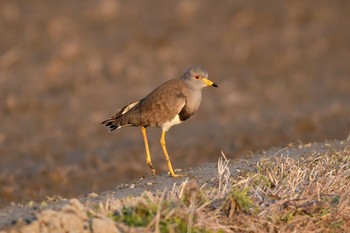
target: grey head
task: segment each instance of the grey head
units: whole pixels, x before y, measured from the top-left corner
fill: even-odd
[[[197,90],[199,90],[207,86],[219,87],[216,84],[208,79],[208,75],[207,71],[203,68],[196,66],[194,66],[187,69],[180,79],[184,80],[189,86],[191,88]]]

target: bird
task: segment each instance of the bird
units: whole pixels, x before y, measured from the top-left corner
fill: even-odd
[[[193,66],[188,68],[180,78],[167,81],[159,86],[142,99],[131,103],[123,107],[113,116],[101,122],[110,132],[119,129],[132,126],[141,128],[146,154],[146,163],[151,169],[154,177],[156,175],[156,171],[152,164],[151,156],[148,143],[147,134],[147,127],[161,127],[161,135],[160,142],[171,177],[179,177],[183,174],[175,174],[166,147],[165,134],[171,127],[179,124],[190,118],[196,112],[200,105],[202,93],[202,89],[209,86],[214,87],[219,87],[216,83],[208,79],[208,73],[204,68],[197,66]]]

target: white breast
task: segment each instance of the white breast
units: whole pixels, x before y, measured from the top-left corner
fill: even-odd
[[[170,121],[166,122],[161,125],[162,130],[167,131],[168,131],[172,126],[180,124],[182,122],[179,117],[178,114],[177,114],[174,119],[173,119]]]

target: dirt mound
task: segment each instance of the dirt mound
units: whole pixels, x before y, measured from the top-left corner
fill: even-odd
[[[148,178],[128,184],[123,184],[110,191],[99,194],[92,193],[86,197],[78,199],[47,201],[40,203],[32,203],[28,206],[7,208],[0,211],[0,229],[6,229],[10,232],[60,232],[64,231],[95,232],[114,232],[136,230],[142,232],[146,232],[157,225],[152,219],[168,225],[161,225],[163,230],[181,226],[188,226],[189,222],[181,222],[184,215],[188,215],[188,210],[181,210],[181,206],[186,204],[189,209],[192,198],[198,198],[198,212],[209,206],[203,214],[216,215],[215,209],[219,209],[225,215],[219,218],[224,219],[228,217],[226,225],[222,221],[215,224],[208,218],[201,214],[193,224],[193,229],[197,229],[202,215],[208,224],[200,223],[213,230],[220,228],[229,230],[236,229],[229,222],[239,214],[244,214],[239,217],[251,221],[254,211],[244,216],[245,211],[250,211],[254,202],[260,204],[261,214],[256,214],[256,227],[262,227],[266,225],[266,218],[257,217],[269,211],[269,215],[278,218],[277,209],[274,205],[279,203],[292,212],[284,211],[284,218],[290,218],[282,221],[277,219],[270,227],[274,224],[287,232],[298,229],[299,225],[296,221],[309,221],[307,217],[312,217],[312,213],[324,215],[323,221],[335,221],[334,229],[346,229],[350,227],[348,220],[341,217],[350,210],[349,204],[340,197],[340,193],[346,195],[349,185],[339,183],[349,175],[350,163],[349,157],[350,141],[332,141],[334,142],[291,146],[284,148],[275,148],[252,155],[246,160],[237,160],[229,162],[226,158],[220,160],[218,164],[211,163],[186,172],[189,178],[178,179],[174,180],[165,175],[154,178]],[[164,209],[179,207],[172,211],[178,214],[166,223],[166,216],[158,213],[160,203],[165,203]],[[256,188],[255,192],[250,190],[248,198],[248,188],[238,193],[239,185],[246,186],[251,178],[251,189]],[[307,191],[313,185],[313,181],[324,187],[317,190]],[[338,168],[339,177],[331,174],[327,169],[333,170],[334,166]],[[261,185],[267,185],[272,192],[262,191]],[[321,211],[336,211],[338,207],[338,215],[332,215]],[[330,178],[325,179],[323,174],[333,176],[333,180],[330,184]],[[236,223],[243,224],[235,227],[244,228],[244,223],[235,219]],[[318,194],[327,199],[313,200]],[[284,225],[283,221],[292,221],[294,225]],[[266,194],[266,200],[262,202],[257,200]],[[302,181],[308,175],[314,180]],[[339,192],[332,189],[339,186],[343,190]],[[180,202],[175,205],[170,203],[176,200]],[[230,199],[226,199],[224,195],[232,195]],[[308,199],[301,195],[311,195]],[[293,216],[286,216],[287,213],[293,213]],[[298,205],[298,212],[293,212]],[[262,211],[269,206],[273,207]],[[175,224],[171,221],[180,221]],[[257,192],[261,192],[256,198]]]

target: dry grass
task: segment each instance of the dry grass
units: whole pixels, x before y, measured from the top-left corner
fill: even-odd
[[[91,229],[99,223],[110,222],[122,232],[350,232],[350,147],[341,151],[331,151],[305,155],[299,160],[292,159],[285,155],[259,159],[254,172],[242,172],[238,176],[230,177],[229,162],[223,153],[218,162],[218,173],[213,182],[200,186],[196,180],[186,180],[180,185],[174,185],[171,190],[163,190],[156,194],[148,192],[136,197],[128,197],[123,199],[107,198],[103,203],[95,204],[85,207],[84,220],[90,223]]]
[[[270,159],[267,158],[260,160],[257,166],[257,171],[252,174],[247,174],[234,181],[233,187],[243,189],[248,187],[250,197],[254,202],[258,210],[254,214],[242,216],[235,215],[232,219],[228,219],[228,223],[234,223],[235,227],[243,231],[288,232],[348,232],[350,227],[350,154],[349,148],[341,152],[332,152],[320,155],[316,154],[311,155],[298,161],[283,156]]]

